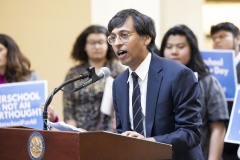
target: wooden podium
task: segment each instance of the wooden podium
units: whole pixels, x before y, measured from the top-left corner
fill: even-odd
[[[79,132],[50,131],[40,130],[18,127],[14,127],[12,128],[0,128],[0,159],[3,160],[19,160],[17,159],[26,160],[31,159],[29,153],[29,138],[33,132],[38,132],[42,137],[44,141],[45,149],[42,159],[47,160],[115,160],[168,160],[172,159],[172,147],[171,145],[141,140],[103,131],[78,133]]]

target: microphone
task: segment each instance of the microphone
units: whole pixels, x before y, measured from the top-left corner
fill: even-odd
[[[82,74],[81,74],[77,77],[69,80],[63,83],[58,87],[54,89],[50,95],[48,97],[44,105],[43,117],[44,123],[44,130],[47,130],[48,126],[47,125],[48,114],[47,109],[52,100],[54,95],[60,90],[62,90],[63,87],[68,84],[76,81],[82,79],[89,77],[90,78],[95,75],[95,77],[97,76],[95,72],[95,68],[94,67],[90,67],[86,69],[88,70]]]
[[[106,78],[110,76],[110,72],[109,68],[105,67],[102,67],[97,74],[94,72],[90,79],[82,84],[82,85],[76,88],[71,92],[73,92],[81,90],[81,89],[86,87],[91,84],[94,83],[99,80],[103,78]]]

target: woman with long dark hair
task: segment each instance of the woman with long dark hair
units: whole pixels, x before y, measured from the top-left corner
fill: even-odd
[[[222,89],[217,79],[212,76],[209,71],[207,66],[205,65],[200,53],[196,36],[194,34],[186,25],[176,25],[168,30],[164,36],[162,42],[159,55],[162,57],[168,58],[176,61],[186,66],[192,70],[198,77],[201,93],[199,100],[202,106],[202,110],[201,114],[203,123],[202,130],[202,139],[201,144],[205,160],[212,159],[217,160],[221,159],[223,148],[224,142],[224,138],[226,130],[225,124],[229,118],[227,106],[225,97]]]
[[[30,61],[28,59],[21,51],[19,47],[15,41],[9,36],[5,34],[0,34],[0,84],[7,83],[18,82],[34,80],[38,80],[39,79],[38,75],[34,71],[30,69],[31,65]]]
[[[72,125],[89,131],[98,130],[106,130],[113,131],[113,114],[109,115],[105,114],[101,111],[101,105],[104,91],[106,83],[106,79],[102,79],[93,84],[80,90],[80,91],[72,93],[64,92],[63,97],[64,114],[64,118],[65,122]],[[93,66],[97,71],[102,67],[108,67],[111,71],[111,77],[115,78],[123,70],[123,66],[117,61],[114,53],[111,46],[107,42],[107,37],[109,36],[109,32],[105,27],[97,25],[91,25],[84,30],[77,38],[72,50],[71,55],[72,59],[76,61],[78,65],[76,65],[69,70],[66,76],[65,80],[71,79],[85,72],[87,67]],[[87,79],[84,79],[71,84],[70,84],[65,87],[65,90],[72,90],[76,88],[82,84]],[[111,101],[111,99],[108,100]]]

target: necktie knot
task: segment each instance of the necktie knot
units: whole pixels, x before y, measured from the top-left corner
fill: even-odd
[[[133,79],[133,82],[138,82],[138,75],[134,72],[133,71],[131,75]]]

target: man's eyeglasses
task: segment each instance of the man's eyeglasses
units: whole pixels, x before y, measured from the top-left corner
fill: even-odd
[[[107,37],[109,38],[107,40],[110,45],[114,45],[114,43],[115,43],[117,38],[119,38],[119,39],[123,44],[128,43],[129,39],[131,35],[136,34],[137,33],[120,33],[120,35],[115,35],[113,34]]]

